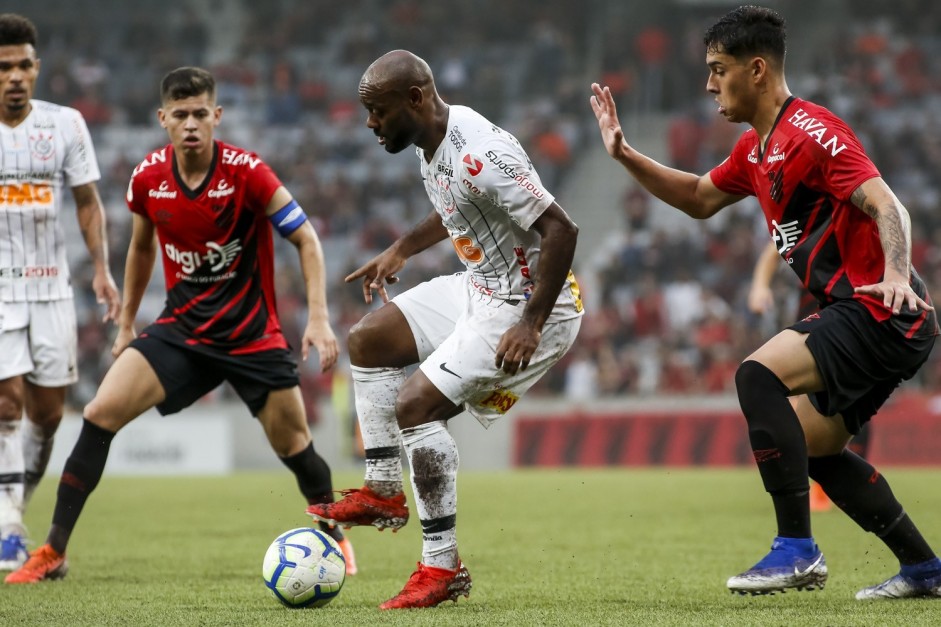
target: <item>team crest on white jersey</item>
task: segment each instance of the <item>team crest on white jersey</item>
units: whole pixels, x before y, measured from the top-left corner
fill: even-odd
[[[41,132],[34,136],[30,135],[31,153],[34,158],[45,161],[53,157],[55,152],[54,144],[51,133],[45,134]]]

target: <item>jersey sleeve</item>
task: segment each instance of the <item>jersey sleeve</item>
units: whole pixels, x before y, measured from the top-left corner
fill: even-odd
[[[274,193],[283,184],[271,168],[253,153],[252,158],[258,158],[257,164],[249,170],[246,179],[247,191],[246,198],[249,202],[251,207],[263,214]]]
[[[84,119],[78,111],[73,109],[65,109],[69,114],[64,124],[64,136],[66,149],[63,166],[65,184],[69,187],[74,187],[97,181],[101,178],[93,143]]]
[[[516,143],[502,138],[487,141],[475,152],[463,153],[461,166],[464,171],[466,187],[473,193],[487,198],[496,206],[508,212],[510,218],[525,230],[529,230],[532,225],[555,200],[554,196],[546,190],[524,150]]]
[[[833,136],[823,143],[813,141],[822,179],[817,183],[833,196],[841,200],[848,201],[856,189],[865,181],[881,175],[867,155],[856,135],[834,115],[829,121]]]
[[[747,169],[744,165],[751,150],[750,142],[746,141],[748,134],[743,134],[734,147],[730,155],[720,164],[712,169],[709,174],[714,185],[723,192],[735,195],[756,195],[753,185],[747,174]]]
[[[145,195],[141,189],[140,178],[135,171],[129,181],[126,196],[126,203],[131,212],[147,217],[146,210],[144,205]]]

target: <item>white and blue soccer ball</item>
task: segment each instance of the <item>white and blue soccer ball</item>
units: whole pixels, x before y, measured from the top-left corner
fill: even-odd
[[[282,533],[272,542],[264,556],[262,574],[266,586],[273,596],[286,606],[295,608],[324,606],[339,594],[344,582],[346,573],[345,559],[337,543],[327,534],[315,528],[298,528]]]

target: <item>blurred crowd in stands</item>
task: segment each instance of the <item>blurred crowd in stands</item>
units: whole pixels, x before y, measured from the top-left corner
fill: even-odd
[[[613,0],[480,0],[474,3],[434,3],[415,0],[268,0],[138,1],[104,12],[94,0],[41,0],[42,12],[27,11],[40,29],[42,68],[37,97],[80,109],[92,130],[103,175],[100,187],[108,209],[113,270],[120,285],[131,220],[123,198],[132,167],[167,139],[156,120],[159,79],[179,65],[203,65],[215,73],[224,114],[218,137],[255,151],[272,166],[309,214],[324,243],[331,282],[329,296],[335,329],[342,343],[348,330],[366,311],[359,286],[344,285],[343,277],[430,211],[411,149],[391,158],[375,143],[357,99],[358,78],[373,59],[392,48],[407,47],[430,62],[445,101],[472,106],[520,138],[548,189],[561,196],[578,161],[602,149],[588,103],[589,83],[599,79],[614,89],[623,116],[669,117],[662,142],[671,165],[701,173],[722,161],[744,128],[720,120],[706,91],[702,29],[731,6],[694,2],[624,3]],[[732,393],[736,365],[768,336],[795,318],[800,286],[783,267],[776,280],[776,307],[760,317],[748,312],[745,304],[753,263],[769,239],[756,205],[745,201],[725,210],[721,220],[664,229],[653,215],[674,210],[630,186],[619,207],[579,207],[580,211],[620,213],[619,229],[575,271],[583,280],[589,307],[576,348],[533,391],[578,399],[617,395]],[[915,262],[937,298],[941,296],[941,215],[938,211],[941,164],[941,11],[932,0],[897,0],[891,14],[875,0],[769,3],[783,12],[791,25],[789,68],[794,95],[823,103],[852,124],[884,177],[911,213]],[[91,397],[110,361],[111,329],[99,326],[100,313],[87,286],[91,271],[78,240],[72,254],[80,325],[81,379],[70,398],[77,409]],[[298,268],[291,245],[278,241],[278,307],[288,337],[296,347],[307,315]],[[409,261],[402,285],[461,268],[446,243]],[[310,406],[347,374],[342,356],[337,373],[325,376],[315,372],[316,359],[301,369]],[[159,262],[138,322],[150,322],[164,305]],[[918,385],[941,390],[941,357],[923,370]]]

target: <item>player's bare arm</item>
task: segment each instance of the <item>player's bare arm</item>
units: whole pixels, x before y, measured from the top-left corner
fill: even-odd
[[[117,319],[118,332],[112,348],[112,356],[117,357],[136,336],[134,325],[141,301],[149,283],[157,254],[157,244],[154,226],[147,218],[135,213],[132,217],[132,233],[125,264],[124,293],[124,301]]]
[[[771,288],[771,283],[775,273],[781,264],[781,258],[773,242],[769,242],[758,258],[755,265],[747,301],[749,310],[756,314],[764,314],[773,304],[773,296]]]
[[[875,220],[879,233],[885,259],[885,269],[883,279],[880,283],[857,287],[854,291],[882,298],[885,306],[895,314],[899,314],[904,303],[910,311],[934,309],[915,294],[910,285],[911,265],[911,242],[909,213],[881,177],[876,177],[866,181],[855,190],[850,200],[853,204]]]
[[[653,195],[670,205],[697,219],[707,219],[723,208],[740,200],[743,196],[735,196],[721,191],[713,183],[708,174],[702,176],[668,167],[663,165],[632,148],[626,140],[618,117],[614,100],[609,88],[593,82],[592,87],[594,94],[589,100],[598,122],[602,138],[609,155],[623,165],[634,178]]]
[[[318,351],[321,373],[329,370],[336,362],[339,352],[336,336],[330,325],[326,291],[326,276],[324,254],[318,235],[310,222],[305,220],[303,224],[287,236],[287,240],[293,244],[297,250],[305,283],[308,309],[308,318],[302,339],[301,356],[304,361],[308,359],[311,345]],[[294,200],[283,186],[276,190],[266,210],[267,215],[272,215]]]
[[[534,223],[532,228],[541,235],[541,256],[533,278],[535,285],[532,295],[527,301],[520,321],[511,327],[502,335],[496,351],[495,366],[512,375],[519,370],[525,370],[541,339],[541,331],[555,304],[571,268],[579,229],[558,204],[552,203]]]
[[[412,229],[397,240],[384,251],[346,277],[347,284],[358,279],[363,279],[363,295],[366,303],[372,303],[373,296],[372,291],[376,291],[385,303],[390,302],[384,284],[395,284],[398,280],[396,274],[404,267],[408,258],[447,238],[448,233],[437,213],[433,210]]]
[[[93,289],[97,303],[107,305],[102,321],[117,320],[121,305],[121,297],[109,267],[105,214],[96,183],[91,182],[72,188],[77,211],[77,220],[94,266]]]

